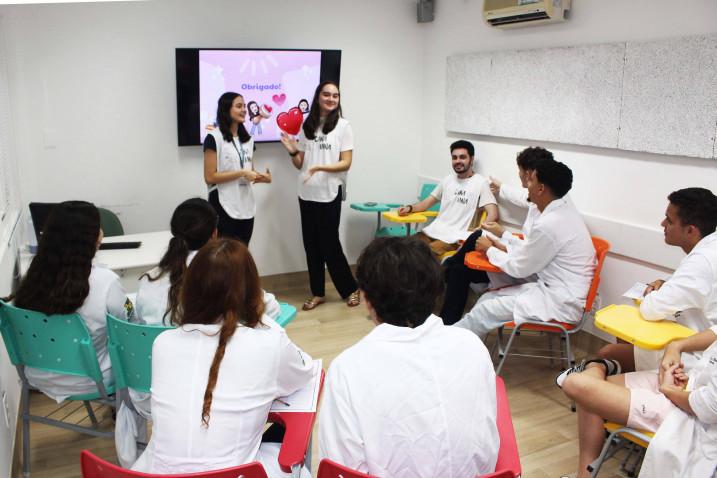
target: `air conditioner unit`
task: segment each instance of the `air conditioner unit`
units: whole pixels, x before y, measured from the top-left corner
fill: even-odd
[[[570,9],[571,0],[484,0],[484,8],[483,15],[486,22],[493,26],[501,28],[511,28],[564,21],[566,12]]]

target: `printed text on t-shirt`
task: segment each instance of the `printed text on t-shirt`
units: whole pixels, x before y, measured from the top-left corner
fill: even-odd
[[[454,194],[454,198],[455,202],[463,204],[468,204],[468,199],[466,190],[456,190]]]
[[[317,136],[314,141],[318,144],[318,148],[321,150],[329,150],[329,152],[332,148],[332,145],[326,141],[326,136]]]

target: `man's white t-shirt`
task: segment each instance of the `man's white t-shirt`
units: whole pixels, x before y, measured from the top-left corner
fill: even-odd
[[[430,237],[451,244],[465,239],[469,234],[469,227],[478,207],[482,207],[488,204],[496,204],[496,199],[490,190],[489,183],[483,176],[477,174],[465,179],[459,179],[454,173],[442,179],[430,195],[442,202],[436,219],[428,226],[421,230]]]
[[[256,208],[251,182],[242,177],[235,180],[215,185],[219,196],[219,202],[229,216],[235,219],[250,219],[255,216]],[[217,172],[252,170],[253,166],[252,160],[254,149],[254,142],[253,138],[244,143],[240,143],[237,137],[233,138],[233,142],[225,142],[218,128],[211,132],[217,145]]]
[[[333,164],[339,161],[341,152],[355,149],[352,129],[347,119],[340,118],[335,128],[327,134],[322,133],[322,125],[320,125],[313,140],[307,140],[302,128],[299,134],[297,148],[305,153],[304,160],[298,179],[298,194],[300,198],[307,201],[324,202],[332,202],[338,194],[339,186],[343,186],[343,194],[346,195],[346,184],[347,172],[316,172],[309,180],[305,181],[309,169],[314,166],[323,166]]]

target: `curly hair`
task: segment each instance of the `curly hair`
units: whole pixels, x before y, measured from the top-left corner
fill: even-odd
[[[680,219],[683,225],[693,225],[699,230],[702,237],[712,234],[717,227],[717,197],[708,189],[696,187],[691,187],[672,192],[668,197],[669,202],[677,207],[677,215]]]
[[[358,260],[356,276],[359,287],[376,312],[379,321],[397,326],[416,327],[421,325],[431,313],[437,299],[443,292],[443,277],[439,263],[427,245],[421,241],[414,238],[387,238],[375,238],[362,252]]]
[[[545,160],[554,160],[553,154],[549,151],[541,147],[528,147],[521,151],[517,156],[516,161],[518,166],[525,171],[531,171],[535,170],[535,165],[538,161]]]
[[[537,180],[548,187],[557,198],[562,198],[569,192],[572,186],[573,177],[572,172],[568,166],[563,163],[547,158],[539,158],[534,165]]]
[[[41,312],[48,315],[73,313],[82,306],[90,290],[89,279],[100,233],[100,217],[98,209],[91,203],[82,201],[67,201],[55,205],[52,209],[39,239],[38,251],[14,296],[14,303],[17,307]]]

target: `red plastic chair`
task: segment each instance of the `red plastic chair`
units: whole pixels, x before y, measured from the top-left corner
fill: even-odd
[[[500,439],[500,446],[495,469],[499,470],[487,475],[480,475],[475,478],[520,478],[522,472],[514,430],[505,386],[501,377],[496,377],[497,416],[496,421]],[[377,477],[353,470],[328,459],[323,459],[320,463],[317,478],[377,478]]]
[[[81,451],[81,469],[83,478],[199,478],[268,478],[267,474],[262,466],[259,462],[254,462],[235,467],[211,471],[188,474],[179,474],[165,475],[149,474],[125,469],[104,460],[96,456],[87,450]]]
[[[562,357],[562,345],[560,360],[566,360],[568,368],[575,365],[575,360],[570,343],[570,336],[582,329],[587,318],[591,315],[594,301],[597,295],[600,279],[600,275],[604,260],[610,247],[610,243],[598,237],[591,237],[596,252],[597,260],[593,278],[587,295],[586,302],[581,318],[576,324],[554,321],[549,322],[537,321],[526,321],[519,324],[508,322],[498,329],[498,335],[496,343],[500,360],[495,373],[500,374],[508,356],[510,348],[521,330],[527,330],[559,334],[565,341],[566,356]],[[513,329],[506,346],[503,346],[503,329]],[[552,360],[556,357],[550,356],[519,354],[512,354],[539,358],[547,358]]]

